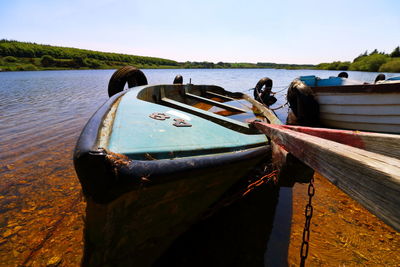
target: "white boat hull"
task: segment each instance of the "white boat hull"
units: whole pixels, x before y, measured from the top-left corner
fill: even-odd
[[[320,108],[320,123],[326,127],[378,132],[395,133],[400,133],[400,87],[398,93],[382,92],[384,93],[369,92],[363,93],[359,92],[355,93],[347,92],[319,92],[313,88],[315,93],[316,98]]]

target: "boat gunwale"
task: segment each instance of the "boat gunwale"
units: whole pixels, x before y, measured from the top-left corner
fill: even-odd
[[[96,202],[100,204],[106,204],[111,202],[123,194],[128,192],[184,179],[191,179],[196,172],[200,172],[209,171],[218,168],[230,168],[238,162],[250,161],[258,159],[262,161],[265,156],[271,151],[270,145],[266,145],[234,152],[216,154],[183,158],[154,160],[131,160],[123,155],[108,152],[104,150],[100,150],[96,152],[90,151],[81,154],[80,158],[74,158],[75,166],[84,193],[86,197],[90,197]]]

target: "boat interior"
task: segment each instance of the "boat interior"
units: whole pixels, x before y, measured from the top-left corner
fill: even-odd
[[[250,102],[243,98],[243,94],[229,92],[218,86],[185,84],[187,85],[158,85],[146,87],[139,92],[137,96],[138,99],[170,107],[196,115],[226,126],[231,126],[236,130],[248,133],[256,131],[250,130],[248,124],[254,120],[267,121],[260,110]]]
[[[103,125],[99,133],[98,147],[103,147],[112,152],[125,155],[132,159],[140,160],[157,159],[169,159],[179,157],[195,156],[240,151],[265,146],[268,138],[250,123],[256,119],[260,121],[266,121],[266,116],[258,110],[264,109],[261,104],[253,100],[247,101],[245,94],[228,92],[219,86],[193,85],[151,85],[139,87],[135,90],[130,90],[114,104],[103,121]],[[260,107],[256,108],[257,103]],[[139,134],[142,138],[138,139]]]

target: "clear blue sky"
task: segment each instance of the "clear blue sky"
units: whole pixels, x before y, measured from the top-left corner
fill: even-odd
[[[178,0],[49,0],[0,0],[0,38],[104,51],[166,58],[181,61],[301,63],[314,63],[351,60],[366,50],[371,51],[376,48],[380,51],[390,52],[400,44],[400,0],[338,0],[334,1],[316,0]]]

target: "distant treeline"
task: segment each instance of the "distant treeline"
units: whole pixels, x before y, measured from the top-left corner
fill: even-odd
[[[315,65],[307,64],[297,65],[299,64],[286,64],[268,63],[257,63],[258,68],[259,67],[270,68],[289,69],[314,69],[315,67]]]
[[[217,68],[215,69],[222,68],[263,68],[286,69],[311,69],[315,67],[315,65],[311,65],[287,64],[265,63],[261,63],[261,62],[254,64],[256,63],[231,63],[219,62],[215,64],[216,63],[208,62],[186,62],[184,63],[180,63],[182,68]]]
[[[0,71],[31,70],[64,69],[112,69],[127,65],[132,65],[141,68],[284,68],[288,69],[313,68],[313,65],[280,64],[270,63],[227,63],[221,62],[217,63],[207,62],[179,62],[167,59],[103,52],[81,49],[46,45],[2,39],[0,42]]]
[[[27,61],[36,67],[75,68],[85,67],[92,68],[104,68],[127,64],[143,66],[143,65],[152,66],[152,65],[159,66],[175,67],[178,66],[178,62],[171,60],[159,58],[138,56],[122,54],[101,52],[74,48],[44,45],[33,43],[15,41],[2,39],[0,42],[0,55],[5,62],[17,62],[12,58],[6,58],[9,57],[31,59]]]
[[[2,39],[0,42],[0,71],[33,70],[64,69],[114,69],[126,65],[132,65],[139,68],[216,68],[270,68],[293,69],[315,69],[338,70],[348,70],[382,72],[400,72],[400,48],[396,47],[391,54],[380,52],[376,49],[370,53],[366,52],[358,56],[351,62],[345,62],[337,61],[330,63],[323,63],[316,65],[305,64],[303,65],[294,64],[258,63],[230,63],[220,62],[216,63],[208,62],[179,62],[172,60],[159,58],[104,52],[73,48],[45,45],[33,43]]]
[[[400,73],[400,47],[398,46],[389,54],[383,53],[385,52],[380,52],[376,49],[369,53],[366,51],[362,54],[357,57],[352,62],[344,61],[346,62],[337,61],[330,63],[321,63],[316,66],[317,69],[334,70],[344,70],[359,71],[382,72],[393,72]]]

